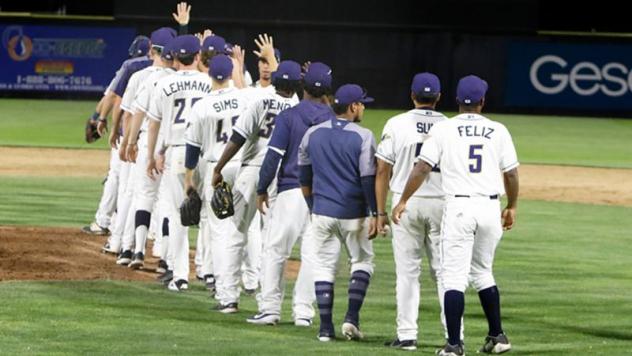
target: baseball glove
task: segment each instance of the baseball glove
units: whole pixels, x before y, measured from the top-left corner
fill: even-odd
[[[85,139],[87,143],[91,143],[96,141],[97,140],[101,137],[97,130],[98,118],[97,120],[90,118],[86,121],[85,130]]]
[[[193,188],[187,193],[187,197],[184,201],[180,207],[181,223],[184,226],[191,226],[199,224],[200,220],[200,213],[202,205],[201,199],[198,193]]]
[[[212,210],[219,219],[224,219],[233,215],[234,214],[233,197],[232,193],[231,188],[228,183],[223,182],[215,188],[211,203]]]

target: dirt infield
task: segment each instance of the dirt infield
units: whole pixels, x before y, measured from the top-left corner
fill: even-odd
[[[9,280],[84,280],[103,279],[152,281],[156,278],[155,270],[158,260],[147,256],[146,269],[138,272],[116,265],[114,256],[102,254],[99,250],[105,241],[105,237],[97,237],[85,234],[76,229],[60,228],[40,228],[0,226],[0,281]],[[542,165],[522,165],[520,169],[521,190],[520,197],[524,199],[632,206],[632,170]],[[109,150],[85,150],[18,148],[0,147],[0,176],[103,177],[108,172]],[[295,278],[301,262],[290,260],[286,269],[286,275],[290,278]],[[195,277],[195,268],[191,266],[191,282]]]
[[[115,255],[101,253],[100,250],[107,238],[103,236],[93,236],[82,232],[78,229],[65,228],[0,226],[0,281],[13,280],[93,280],[97,279],[135,281],[154,281],[158,275],[155,271],[159,259],[150,256],[146,256],[145,267],[141,270],[136,271],[115,264]],[[286,270],[286,276],[291,279],[295,279],[300,265],[299,261],[289,260]],[[195,266],[191,265],[190,281],[195,281]],[[148,241],[147,250],[149,254],[152,249],[152,241]],[[194,250],[189,259],[193,261]]]

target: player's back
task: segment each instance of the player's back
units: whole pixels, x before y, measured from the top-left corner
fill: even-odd
[[[150,66],[142,69],[136,72],[131,76],[128,84],[126,88],[120,105],[122,109],[129,112],[135,112],[134,103],[136,98],[141,91],[147,79],[152,74],[156,72],[161,71],[161,67],[155,66]]]
[[[241,90],[234,87],[221,89],[212,91],[210,95],[200,100],[194,105],[191,115],[191,122],[186,131],[186,141],[201,148],[205,160],[212,162],[217,162],[226,146],[235,123],[243,111],[246,109],[248,102]],[[241,157],[236,154],[232,161],[238,161]]]
[[[508,130],[500,123],[491,120],[479,114],[466,113],[436,124],[430,133],[438,145],[443,189],[449,195],[490,196],[502,194],[504,190],[501,173],[517,167],[518,163],[514,146]],[[433,146],[427,144],[421,151],[420,158],[428,161],[427,157],[433,156]]]
[[[196,70],[182,70],[161,78],[156,85],[153,92],[148,115],[155,119],[161,120],[164,127],[161,128],[165,136],[165,144],[170,145],[185,145],[184,136],[186,125],[191,109],[196,102],[206,96],[211,92],[212,82],[209,76]]]
[[[243,147],[242,163],[255,166],[261,166],[266,153],[268,143],[274,129],[276,116],[282,111],[294,106],[298,104],[298,100],[295,96],[288,98],[282,96],[276,93],[266,93],[255,101],[250,102],[247,109],[243,112],[237,120],[233,128],[235,132],[244,137],[246,141]]]
[[[408,177],[414,166],[423,144],[429,138],[428,133],[435,123],[448,119],[442,114],[433,110],[423,109],[414,109],[389,119],[383,130],[382,136],[376,156],[394,166],[390,182],[390,190],[396,193],[402,193],[406,184]],[[438,167],[435,167],[422,187],[415,192],[414,196],[442,196],[441,180]]]

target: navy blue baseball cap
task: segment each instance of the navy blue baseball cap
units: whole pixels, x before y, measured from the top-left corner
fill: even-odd
[[[334,98],[334,104],[349,105],[356,102],[367,103],[373,102],[375,100],[371,97],[367,97],[367,92],[363,88],[358,85],[354,84],[346,84],[337,89]]]
[[[145,55],[148,53],[150,45],[150,40],[147,36],[139,35],[134,39],[129,48],[128,51],[130,57],[137,57]]]
[[[427,72],[422,72],[424,73],[419,73],[414,76],[411,86],[411,91],[417,95],[428,96],[435,96],[441,92],[440,80],[435,74]]]
[[[460,79],[457,86],[457,103],[468,105],[480,102],[484,98],[488,88],[487,82],[477,76],[473,75],[469,75]]]
[[[163,48],[169,41],[175,37],[174,30],[170,28],[166,27],[162,27],[152,32],[150,38],[152,47],[158,47]]]
[[[227,46],[226,42],[224,38],[220,36],[213,35],[208,37],[203,41],[202,48],[203,51],[216,51],[216,53],[227,53]]]
[[[173,60],[173,49],[176,42],[176,37],[174,37],[167,42],[163,48],[161,55],[161,57],[167,60]]]
[[[184,55],[195,54],[199,52],[201,48],[199,39],[193,35],[184,35],[176,37],[176,41],[174,44],[173,51],[175,56]]]
[[[321,62],[315,62],[310,64],[304,76],[304,82],[306,86],[315,87],[321,87],[330,88],[332,81],[332,72],[331,68],[327,65]]]
[[[291,80],[296,81],[301,79],[301,66],[296,62],[291,60],[281,61],[276,71],[272,73],[272,79],[280,79]]]
[[[209,62],[209,75],[213,78],[219,80],[224,80],[230,78],[233,70],[233,64],[231,59],[227,56],[223,54],[219,54],[214,56]]]

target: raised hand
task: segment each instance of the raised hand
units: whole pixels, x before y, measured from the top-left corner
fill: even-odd
[[[172,15],[175,21],[181,26],[188,25],[190,18],[190,16],[191,6],[189,5],[185,2],[181,2],[177,4],[177,11],[176,13],[172,13]]]

